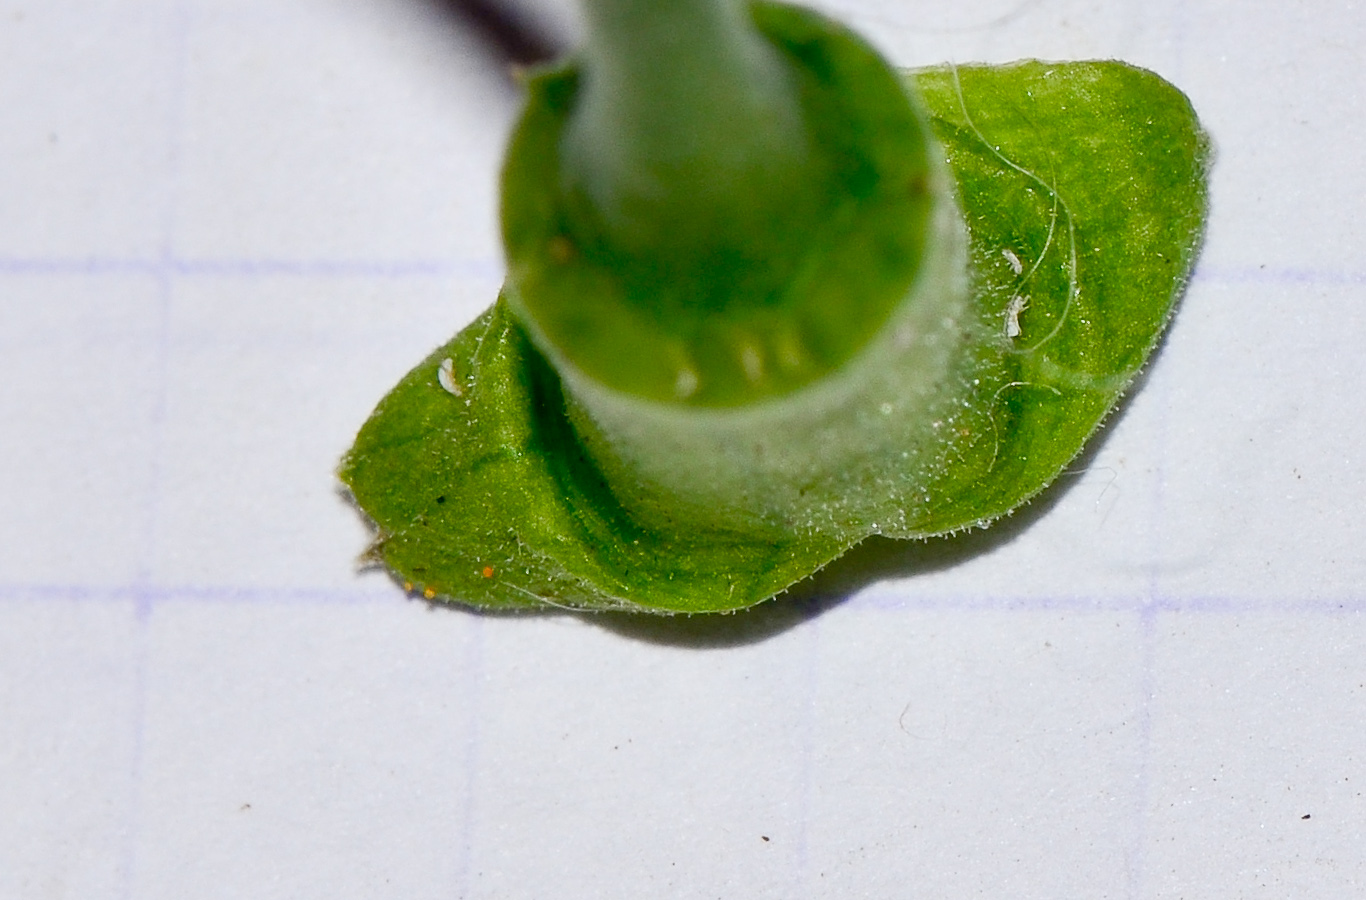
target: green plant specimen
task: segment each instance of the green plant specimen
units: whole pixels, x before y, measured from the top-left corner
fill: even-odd
[[[772,597],[874,534],[911,540],[987,524],[1035,496],[1075,457],[1149,357],[1185,286],[1204,228],[1209,143],[1184,95],[1153,74],[1117,62],[1025,63],[894,72],[857,37],[819,15],[789,6],[728,0],[598,0],[588,5],[589,42],[569,65],[534,75],[503,173],[503,227],[510,276],[494,307],[412,370],[378,406],[343,462],[340,475],[379,532],[370,554],[424,595],[482,606],[713,612],[740,609]]]

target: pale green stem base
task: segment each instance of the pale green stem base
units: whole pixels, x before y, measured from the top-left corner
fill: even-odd
[[[616,495],[644,521],[666,526],[679,521],[709,520],[717,527],[752,534],[867,533],[868,527],[895,533],[917,516],[926,498],[906,495],[905,484],[931,484],[942,456],[935,452],[953,427],[973,386],[966,383],[969,357],[962,348],[976,337],[969,309],[967,236],[946,166],[938,162],[929,181],[935,201],[919,277],[877,337],[840,371],[786,397],[737,409],[704,409],[649,401],[608,389],[570,370],[562,372],[572,403],[571,418]]]

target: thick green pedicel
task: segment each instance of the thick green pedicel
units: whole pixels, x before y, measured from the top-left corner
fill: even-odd
[[[557,606],[661,612],[714,612],[743,608],[765,600],[817,570],[871,533],[920,538],[989,523],[1036,495],[1076,456],[1152,352],[1189,277],[1204,227],[1209,143],[1184,95],[1153,74],[1115,62],[1023,63],[1002,67],[937,68],[912,74],[952,173],[969,234],[973,340],[958,370],[968,388],[960,407],[930,424],[942,436],[929,463],[915,466],[914,502],[896,522],[850,521],[826,530],[742,535],[694,515],[644,526],[608,488],[569,420],[562,383],[502,302],[421,363],[380,403],[342,464],[341,477],[379,530],[373,556],[429,596],[487,607]]]

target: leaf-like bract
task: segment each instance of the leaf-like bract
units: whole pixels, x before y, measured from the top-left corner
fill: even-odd
[[[343,462],[340,475],[378,531],[372,553],[402,579],[431,596],[484,607],[562,607],[687,613],[729,611],[757,604],[811,574],[872,533],[915,539],[986,524],[1037,495],[1076,456],[1152,353],[1189,278],[1204,229],[1209,143],[1184,95],[1154,74],[1115,61],[930,68],[910,74],[946,155],[969,233],[975,340],[960,371],[966,399],[933,427],[944,436],[930,465],[919,465],[899,491],[917,496],[896,518],[781,536],[721,530],[697,514],[644,526],[613,496],[567,417],[562,383],[501,301],[417,366],[381,401]]]

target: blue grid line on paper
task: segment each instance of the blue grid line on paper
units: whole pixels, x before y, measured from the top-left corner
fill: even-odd
[[[1162,601],[1159,566],[1147,565],[1147,603],[1138,610],[1139,640],[1138,695],[1136,704],[1138,753],[1137,767],[1129,800],[1130,833],[1125,858],[1125,891],[1129,900],[1140,900],[1148,876],[1147,843],[1150,817],[1147,812],[1151,789],[1151,775],[1154,764],[1153,737],[1153,689],[1157,679],[1158,619]],[[1167,466],[1170,461],[1171,440],[1170,417],[1172,384],[1163,380],[1161,386],[1166,396],[1157,398],[1157,408],[1163,412],[1155,417],[1153,439],[1155,455],[1154,476],[1150,483],[1151,499],[1146,538],[1149,559],[1160,559],[1166,538],[1161,524],[1167,509]]]
[[[135,274],[192,277],[244,278],[289,276],[298,277],[378,279],[430,278],[467,278],[500,282],[505,272],[502,260],[490,257],[389,259],[335,258],[181,258],[168,254],[160,258],[120,257],[0,257],[0,276],[94,276]],[[1351,286],[1366,285],[1366,270],[1273,266],[1200,266],[1192,273],[1191,284],[1277,284]]]
[[[951,597],[906,599],[902,596],[882,594],[875,589],[850,601],[852,607],[861,610],[897,612],[911,610],[936,610],[968,612],[1038,612],[1042,611],[1116,613],[1182,613],[1204,615],[1264,615],[1287,614],[1311,616],[1342,616],[1366,614],[1366,595],[1346,595],[1308,600],[1297,598],[1273,597],[1262,599],[1232,595],[1197,594],[1180,596],[1160,592],[1152,594],[1134,593],[1126,596],[1081,594],[1038,597],[1020,597],[989,595],[956,595]]]
[[[805,884],[811,882],[811,823],[815,792],[815,774],[818,764],[813,737],[817,731],[816,716],[820,666],[821,630],[818,616],[810,626],[803,651],[804,663],[801,667],[802,686],[800,690],[805,700],[800,719],[802,757],[797,782],[797,817],[794,854],[796,861],[796,871],[793,876],[793,895],[800,895]]]
[[[395,260],[262,258],[258,259],[182,259],[168,256],[160,259],[142,258],[0,258],[0,276],[101,276],[133,274],[155,276],[245,278],[289,276],[298,277],[382,279],[424,278],[466,278],[482,280],[502,280],[502,262],[491,259],[444,260],[432,259]]]
[[[1234,284],[1280,284],[1338,286],[1366,286],[1366,271],[1340,270],[1305,267],[1286,267],[1258,265],[1243,267],[1198,266],[1191,280],[1196,283]]]
[[[14,584],[0,584],[0,605],[31,602],[37,600],[85,603],[135,602],[139,604],[155,605],[167,603],[250,604],[280,604],[361,605],[396,600],[396,590],[390,585],[377,586],[371,589],[356,588],[300,587],[281,586],[259,587],[247,585],[159,585],[143,583],[101,585],[63,584]]]
[[[155,270],[157,303],[154,401],[150,421],[152,440],[148,477],[148,494],[143,512],[141,548],[135,570],[138,590],[134,597],[137,626],[135,633],[131,722],[133,745],[130,763],[130,781],[116,890],[121,900],[128,900],[135,894],[143,814],[149,669],[151,665],[149,623],[153,608],[152,598],[144,591],[150,581],[160,525],[161,495],[166,444],[166,412],[169,390],[170,320],[173,303],[173,281],[165,262],[171,258],[177,217],[176,205],[180,168],[189,48],[190,11],[187,0],[178,0],[169,11],[165,66],[170,87],[164,112],[167,140],[164,185],[161,192],[160,227],[160,263]]]
[[[1261,599],[1231,595],[1195,594],[1184,596],[1157,594],[1016,596],[983,594],[958,594],[909,600],[901,593],[887,594],[874,587],[854,593],[846,600],[816,604],[819,609],[842,605],[857,612],[896,613],[911,611],[1116,613],[1121,614],[1182,613],[1201,615],[1260,615],[1353,616],[1366,614],[1366,594],[1313,598],[1272,597]],[[136,583],[118,584],[0,583],[0,607],[42,600],[75,603],[135,602],[151,605],[188,603],[270,605],[363,605],[395,603],[412,598],[384,579],[370,586],[346,587],[295,585],[215,585]]]
[[[1151,792],[1151,777],[1153,762],[1153,727],[1152,706],[1156,687],[1157,623],[1158,609],[1154,603],[1140,612],[1140,655],[1137,712],[1138,770],[1136,774],[1131,802],[1132,831],[1126,856],[1125,884],[1127,897],[1134,900],[1143,896],[1143,889],[1147,874],[1148,825],[1150,818],[1147,811]]]
[[[481,721],[483,693],[479,686],[484,668],[484,631],[482,618],[472,624],[470,651],[464,655],[465,670],[463,683],[474,686],[467,709],[464,749],[464,771],[463,796],[461,800],[461,837],[452,875],[455,897],[466,897],[472,895],[474,850],[478,829],[478,772],[481,761]]]

